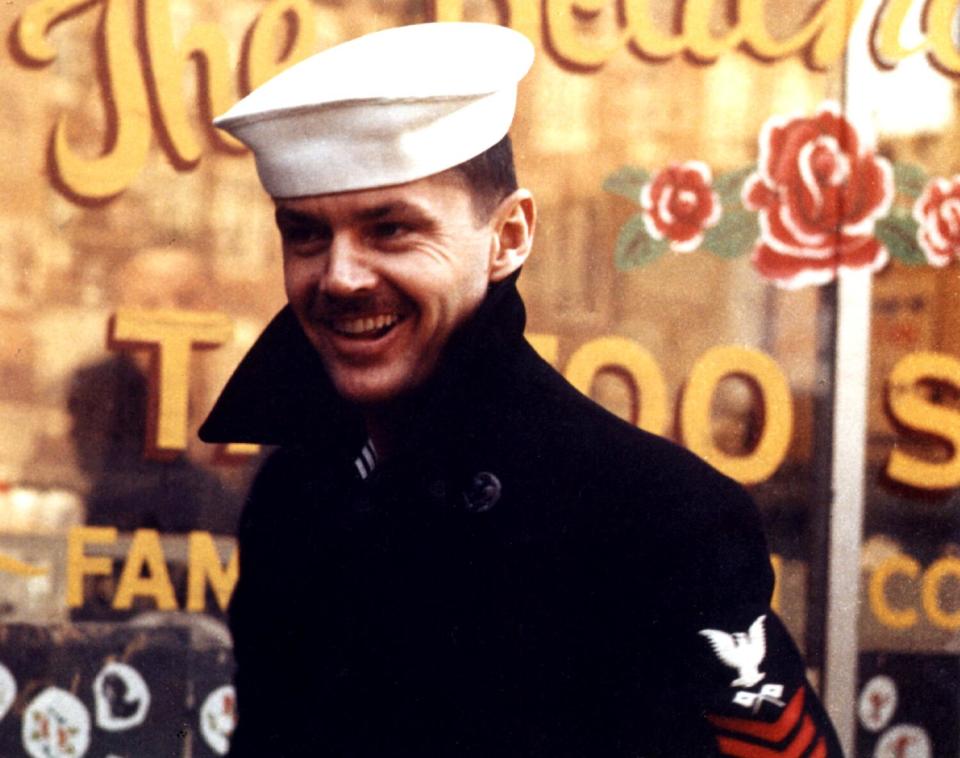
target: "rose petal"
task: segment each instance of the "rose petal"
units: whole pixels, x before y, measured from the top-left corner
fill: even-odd
[[[800,239],[794,234],[789,222],[789,210],[785,205],[781,205],[773,212],[760,212],[761,240],[780,253],[802,258],[812,258],[819,259],[833,255],[830,246],[832,244],[830,235],[820,235],[812,239]]]
[[[885,259],[886,249],[875,237],[869,236],[860,238],[851,238],[842,240],[837,250],[838,265],[848,269],[874,268],[879,260]]]
[[[673,252],[680,253],[687,253],[692,252],[698,249],[702,243],[703,237],[703,233],[698,233],[685,240],[675,239],[670,243],[670,248]]]
[[[912,214],[919,226],[917,233],[917,241],[927,261],[935,267],[941,267],[947,264],[952,256],[960,255],[960,175],[950,178],[938,177],[929,181],[914,205]]]
[[[852,235],[871,234],[876,220],[888,214],[895,195],[895,188],[892,167],[888,161],[871,153],[857,159],[853,166],[850,180],[845,188],[843,197],[844,209],[843,227],[844,232]]]
[[[759,244],[755,248],[751,258],[753,264],[761,276],[786,289],[794,289],[809,285],[816,285],[828,283],[835,277],[835,264],[833,259],[813,260],[781,255],[767,245]]]
[[[643,211],[642,216],[644,226],[647,232],[653,239],[662,240],[664,235],[662,231],[657,224],[657,221],[653,214],[647,211]]]
[[[759,173],[754,173],[747,178],[741,190],[741,201],[746,209],[756,211],[767,208],[772,208],[778,203],[778,197],[776,191],[770,186],[766,184]]]
[[[709,196],[709,203],[710,213],[704,221],[703,224],[704,228],[710,228],[716,225],[719,221],[722,215],[722,205],[719,197],[716,192],[710,191]]]
[[[708,224],[716,223],[719,217],[719,199],[710,186],[711,172],[708,166],[698,161],[690,161],[683,164],[669,166],[661,170],[641,190],[642,217],[648,233],[656,239],[670,239],[671,248],[678,252],[688,252],[699,247],[704,229]]]
[[[950,251],[939,247],[935,246],[922,227],[917,234],[917,241],[928,263],[934,267],[941,268],[945,266],[950,260]]]

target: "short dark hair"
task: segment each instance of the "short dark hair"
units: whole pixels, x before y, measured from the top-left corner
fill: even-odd
[[[450,169],[450,172],[460,177],[472,195],[474,209],[478,218],[484,220],[488,219],[499,203],[518,188],[511,141],[508,134],[494,145],[473,158]]]

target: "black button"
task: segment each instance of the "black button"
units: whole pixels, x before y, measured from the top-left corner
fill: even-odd
[[[470,513],[480,513],[488,511],[499,501],[502,490],[502,486],[498,478],[490,472],[480,472],[474,475],[462,494],[465,508]]]

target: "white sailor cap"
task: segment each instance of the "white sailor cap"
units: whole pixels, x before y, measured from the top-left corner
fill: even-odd
[[[438,173],[477,156],[507,134],[515,112],[517,83],[531,67],[535,49],[522,34],[505,27],[485,23],[441,22],[398,27],[368,34],[318,53],[275,76],[213,121],[252,149],[261,183],[272,197],[282,198],[315,195],[401,184]]]

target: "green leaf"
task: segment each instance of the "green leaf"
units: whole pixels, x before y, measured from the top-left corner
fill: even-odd
[[[615,262],[618,269],[624,271],[647,265],[663,255],[667,251],[669,242],[662,240],[656,240],[650,237],[646,230],[641,214],[635,214],[622,226],[615,248]]]
[[[897,162],[893,164],[894,180],[896,191],[907,196],[914,198],[919,197],[927,183],[929,178],[924,169],[916,165]]]
[[[739,202],[742,185],[750,175],[756,171],[756,165],[752,165],[744,168],[719,174],[714,178],[713,187],[720,197],[725,206],[730,204],[728,200],[733,199]]]
[[[623,166],[607,177],[603,184],[603,189],[608,192],[622,196],[640,205],[640,193],[642,188],[649,180],[649,172],[638,168],[629,166]]]
[[[759,237],[760,231],[757,214],[743,209],[738,206],[730,211],[725,208],[720,220],[716,225],[706,231],[702,246],[721,258],[730,259],[739,257],[751,251]]]
[[[877,237],[886,247],[892,257],[909,266],[919,266],[928,263],[917,241],[917,233],[919,225],[909,212],[903,209],[895,208],[891,214],[877,222],[875,228],[875,233]]]

